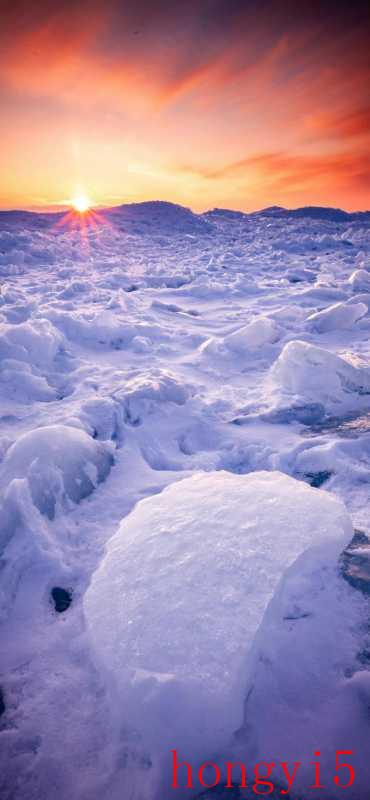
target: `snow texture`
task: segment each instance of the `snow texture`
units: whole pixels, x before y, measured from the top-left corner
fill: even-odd
[[[332,783],[335,749],[354,749],[357,781],[345,794],[348,800],[367,800],[370,781],[368,596],[365,572],[357,585],[344,579],[341,551],[357,529],[351,554],[354,567],[365,559],[363,541],[369,533],[370,433],[370,214],[315,207],[291,210],[274,207],[250,214],[216,208],[202,215],[170,203],[150,202],[97,211],[92,224],[70,226],[67,215],[0,211],[0,635],[0,795],[7,800],[170,800],[173,796],[169,772],[169,749],[178,747],[184,760],[285,760],[310,762],[319,748],[326,781],[319,800],[339,800],[344,791]],[[304,767],[291,800],[305,799],[313,777]]]
[[[113,708],[121,707],[126,720],[132,715],[132,726],[139,730],[151,754],[169,752],[173,736],[181,752],[191,748],[193,758],[201,756],[206,741],[211,751],[221,747],[241,724],[247,657],[259,626],[283,574],[305,552],[305,565],[314,563],[318,570],[338,557],[352,536],[351,520],[342,503],[332,496],[277,472],[258,472],[247,475],[235,475],[219,471],[194,475],[167,488],[160,495],[141,501],[126,519],[108,545],[107,553],[93,578],[84,600],[88,626],[97,654],[113,678]],[[300,560],[298,573],[304,568]]]

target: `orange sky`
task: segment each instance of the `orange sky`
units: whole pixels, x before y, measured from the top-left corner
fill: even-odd
[[[19,0],[2,0],[0,24],[0,91],[1,95],[0,208],[48,208],[67,202],[81,191],[99,205],[163,198],[201,210],[215,206],[250,210],[274,204],[292,207],[307,204],[335,205],[352,210],[370,208],[370,110],[369,3],[355,1],[313,0],[183,0],[177,3],[166,0],[89,0],[60,2]]]

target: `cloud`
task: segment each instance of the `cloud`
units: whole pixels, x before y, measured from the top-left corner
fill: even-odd
[[[296,77],[313,57],[318,67],[346,42],[346,50],[343,67],[357,60],[366,49],[366,35],[369,31],[369,21],[366,28],[362,1],[352,4],[337,2],[334,7],[330,0],[321,3],[319,15],[306,0],[299,2],[270,0],[189,0],[185,3],[166,0],[129,0],[123,3],[118,0],[81,0],[77,4],[69,0],[56,4],[47,0],[32,5],[28,0],[14,0],[3,13],[0,37],[0,65],[3,84],[21,92],[31,92],[34,96],[58,93],[61,100],[78,98],[85,103],[93,103],[104,95],[119,102],[124,91],[139,90],[150,100],[169,102],[189,91],[205,80],[222,82],[237,76],[248,78],[250,69],[269,60],[271,53],[279,53],[286,81]],[[284,41],[289,42],[288,52],[281,46]],[[341,62],[338,58],[335,70],[341,71]],[[353,35],[357,46],[351,47]]]
[[[6,172],[7,192],[30,182],[30,196],[53,188],[53,197],[64,197],[68,180],[77,180],[98,186],[97,193],[117,194],[118,176],[129,177],[129,194],[142,198],[149,189],[142,169],[134,173],[131,164],[148,164],[150,174],[160,173],[167,182],[168,164],[186,164],[191,155],[198,166],[187,174],[208,184],[249,181],[254,191],[264,186],[274,191],[295,186],[307,191],[316,181],[335,192],[338,184],[362,184],[366,161],[365,148],[369,118],[367,91],[369,72],[368,44],[370,29],[368,4],[359,0],[321,0],[319,7],[310,0],[189,0],[58,0],[41,0],[34,4],[26,0],[3,0],[0,34],[0,83],[5,119],[0,156]],[[34,167],[22,158],[32,141]],[[150,186],[151,197],[158,189],[158,184]]]
[[[285,192],[315,188],[323,184],[326,185],[331,182],[332,188],[357,186],[365,188],[368,184],[370,179],[370,155],[367,151],[359,152],[355,151],[318,155],[293,155],[282,152],[261,153],[211,169],[201,169],[185,166],[181,169],[207,181],[233,181],[249,185],[254,182],[259,185]]]
[[[370,138],[370,106],[363,106],[365,107],[356,108],[346,113],[337,113],[323,112],[308,118],[306,122],[307,128],[317,135],[336,139],[349,140],[356,138]]]

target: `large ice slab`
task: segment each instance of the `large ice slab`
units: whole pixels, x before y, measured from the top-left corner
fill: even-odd
[[[352,535],[352,525],[343,504],[336,498],[277,472],[262,472],[245,475],[217,472],[196,474],[169,487],[160,494],[140,502],[126,519],[109,543],[106,555],[93,578],[84,600],[89,630],[98,659],[105,667],[121,720],[134,724],[152,750],[183,744],[195,751],[220,746],[241,723],[247,658],[260,624],[283,574],[306,551],[305,559],[335,560]]]

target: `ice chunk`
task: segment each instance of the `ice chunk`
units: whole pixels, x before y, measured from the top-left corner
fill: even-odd
[[[261,316],[251,322],[233,333],[228,335],[224,340],[226,347],[233,351],[240,353],[246,350],[256,349],[261,348],[265,345],[276,342],[281,337],[281,329],[273,319]]]
[[[50,401],[57,398],[57,391],[50,385],[44,372],[51,368],[55,359],[64,346],[64,338],[47,319],[33,319],[29,321],[15,325],[4,323],[0,323],[0,353],[1,369],[0,378],[1,388],[0,393],[3,398],[25,404],[30,404],[35,401]]]
[[[370,479],[370,434],[364,434],[357,439],[334,439],[321,442],[315,446],[310,446],[298,452],[295,465],[296,474],[305,475],[324,473],[332,475],[340,476],[342,480],[348,480],[352,485],[357,482],[368,483]]]
[[[123,405],[125,421],[132,425],[139,425],[147,415],[153,413],[160,404],[171,402],[178,405],[183,405],[187,400],[190,394],[189,387],[183,383],[173,374],[164,370],[148,370],[128,381],[123,390],[117,391],[114,396],[116,401]]]
[[[61,328],[66,338],[72,342],[82,343],[90,347],[105,346],[115,349],[123,349],[129,346],[133,338],[137,333],[137,328],[125,320],[122,320],[111,311],[107,310],[101,311],[94,315],[74,311],[73,313],[69,312],[57,311],[52,309],[48,312],[50,318],[55,325]]]
[[[282,334],[282,328],[272,319],[262,316],[253,320],[247,325],[242,327],[230,334],[224,337],[211,337],[206,340],[199,346],[199,355],[213,358],[230,360],[231,357],[238,358],[241,356],[255,356],[264,355],[264,348],[266,348],[280,339]]]
[[[4,488],[15,478],[27,478],[30,488],[33,501],[39,510],[51,519],[54,517],[57,499],[68,499],[77,503],[92,492],[95,486],[106,478],[113,462],[112,451],[109,444],[94,440],[81,430],[63,425],[55,425],[36,429],[23,435],[8,449],[0,468],[0,487]]]
[[[344,582],[336,563],[327,563],[317,551],[316,558],[297,561],[285,574],[269,607],[255,639],[246,688],[245,723],[249,738],[242,737],[238,747],[245,753],[252,740],[255,760],[273,761],[276,754],[282,752],[288,762],[301,761],[293,797],[308,798],[307,787],[312,784],[312,759],[307,759],[307,753],[314,753],[320,745],[322,783],[327,789],[320,796],[337,800],[344,791],[328,784],[335,762],[335,751],[346,746],[341,743],[346,740],[354,754],[351,760],[359,779],[347,794],[353,800],[365,798],[367,793],[369,752],[366,713],[370,696],[358,697],[353,690],[354,672],[361,668],[359,654],[367,639],[368,600]]]
[[[350,275],[349,282],[354,292],[359,292],[370,291],[370,274],[367,270],[361,269],[357,269]]]
[[[363,303],[349,303],[339,302],[309,316],[307,320],[310,327],[320,333],[328,332],[333,330],[350,328],[356,322],[368,313],[368,307]]]
[[[20,361],[16,359],[3,359],[0,368],[0,397],[24,404],[31,404],[37,401],[50,401],[57,398],[57,393],[55,389],[51,387],[44,376],[34,374],[29,364],[24,361]]]
[[[33,631],[26,628],[29,617],[40,602],[45,585],[51,574],[63,576],[64,566],[60,557],[60,550],[48,533],[46,519],[40,515],[32,500],[26,479],[14,479],[6,489],[0,511],[0,551],[2,567],[2,577],[0,591],[0,622],[7,618],[14,604],[20,601],[19,614],[13,637],[8,637],[7,646],[4,650],[3,657],[19,659],[20,654],[24,655],[23,646],[27,638],[29,647]],[[26,631],[22,628],[24,619]]]
[[[109,543],[105,558],[94,575],[84,600],[88,627],[99,661],[105,668],[117,711],[126,725],[130,722],[141,734],[151,753],[186,745],[188,755],[219,747],[239,725],[242,719],[246,659],[266,609],[284,572],[307,550],[305,558],[313,560],[318,549],[322,559],[335,559],[352,536],[351,521],[342,503],[333,496],[277,472],[259,472],[242,475],[220,472],[196,474],[170,486],[160,494],[140,502],[126,519]]]
[[[50,321],[46,319],[33,319],[27,322],[16,325],[0,324],[0,356],[4,358],[10,358],[29,363],[37,367],[49,366],[55,358],[57,354],[62,348],[64,344],[64,338],[60,332],[56,330]]]
[[[330,411],[349,411],[370,403],[370,374],[368,370],[354,366],[338,356],[326,350],[299,340],[294,340],[285,345],[280,355],[272,367],[270,372],[273,382],[280,387],[283,402],[279,405],[286,405],[286,395],[290,396],[293,403],[321,403]]]
[[[285,276],[290,283],[296,283],[308,281],[309,282],[314,282],[316,279],[316,272],[311,269],[306,268],[297,266],[297,267],[291,269],[286,271]]]
[[[122,439],[123,415],[119,404],[109,397],[94,397],[83,403],[79,417],[86,430],[94,439],[113,440],[117,440],[121,443]]]

